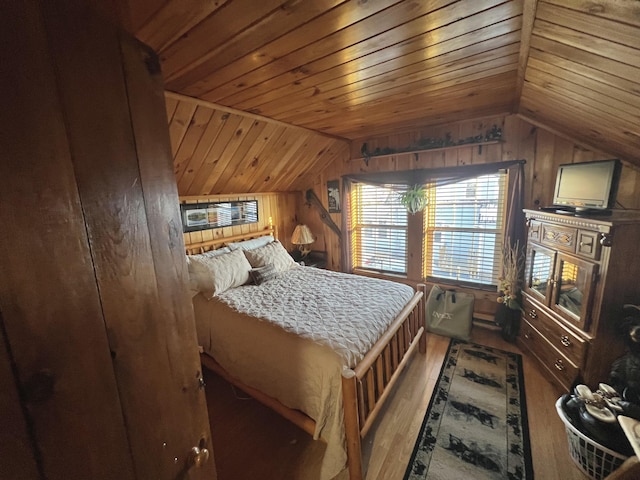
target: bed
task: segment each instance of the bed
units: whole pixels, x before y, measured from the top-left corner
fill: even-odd
[[[229,381],[327,444],[321,472],[321,479],[331,479],[347,466],[351,480],[362,479],[361,439],[367,434],[397,378],[415,350],[426,351],[423,292],[402,284],[296,265],[276,239],[273,228],[258,232],[189,245],[187,250],[199,344],[203,350],[201,363]],[[249,282],[244,274],[230,280],[236,273],[221,274],[215,295],[203,285],[211,271],[202,268],[214,263],[214,271],[233,271],[249,269]]]

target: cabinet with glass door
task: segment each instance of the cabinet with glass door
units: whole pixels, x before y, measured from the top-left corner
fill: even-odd
[[[556,383],[568,389],[577,381],[593,384],[607,380],[611,362],[624,353],[624,346],[617,328],[624,304],[640,304],[640,290],[636,280],[640,275],[640,262],[630,261],[640,241],[640,213],[626,211],[614,213],[608,216],[579,217],[539,211],[525,210],[527,221],[527,249],[523,295],[523,312],[518,344],[526,352],[532,355]]]

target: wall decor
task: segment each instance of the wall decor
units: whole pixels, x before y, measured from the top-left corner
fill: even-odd
[[[339,180],[332,180],[327,182],[328,204],[328,209],[329,213],[341,213],[341,203],[339,185]]]
[[[370,158],[378,156],[386,156],[394,154],[416,152],[437,149],[454,147],[466,145],[479,144],[487,142],[499,142],[502,138],[502,129],[495,124],[482,135],[471,136],[454,141],[450,133],[446,133],[444,137],[440,138],[435,138],[425,137],[419,139],[414,143],[404,148],[378,147],[370,152],[367,143],[363,143],[361,150],[362,157],[367,167]]]
[[[181,204],[180,208],[183,227],[183,232],[189,232],[258,222],[258,205],[257,200],[248,200],[246,201],[210,202],[186,204]]]

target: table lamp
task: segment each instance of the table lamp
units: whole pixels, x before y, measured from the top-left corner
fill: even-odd
[[[311,252],[309,245],[315,241],[313,236],[308,226],[302,224],[296,226],[293,233],[291,240],[292,244],[297,245],[300,251],[301,258],[305,257]]]

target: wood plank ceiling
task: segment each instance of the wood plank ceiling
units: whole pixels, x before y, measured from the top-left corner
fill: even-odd
[[[168,106],[179,191],[183,195],[290,190],[308,171],[315,171],[346,151],[347,141],[466,119],[514,112],[598,148],[640,163],[640,3],[636,0],[461,0],[259,0],[128,0],[128,26],[139,38],[159,52],[168,95]]]

